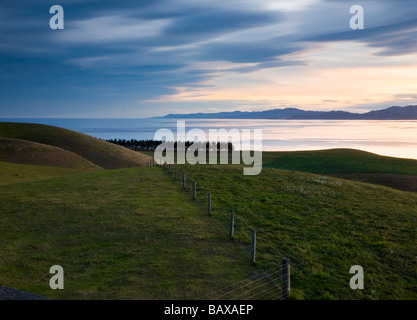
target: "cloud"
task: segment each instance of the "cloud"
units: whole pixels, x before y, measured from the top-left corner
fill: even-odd
[[[283,1],[271,0],[256,1],[250,0],[127,0],[117,2],[113,0],[61,0],[65,13],[65,30],[53,31],[49,29],[49,0],[21,0],[17,1],[1,1],[0,7],[0,103],[15,108],[29,102],[29,93],[49,100],[46,91],[56,89],[57,99],[50,103],[51,110],[59,97],[80,105],[87,101],[100,112],[101,106],[114,102],[115,106],[126,106],[122,110],[134,110],[133,106],[138,100],[171,102],[196,101],[207,107],[202,101],[235,101],[251,92],[253,96],[239,104],[246,106],[285,102],[292,105],[291,97],[296,100],[305,95],[303,104],[314,98],[310,105],[336,101],[340,104],[350,101],[354,104],[360,104],[357,99],[369,98],[374,86],[349,94],[347,90],[316,76],[325,75],[330,79],[336,75],[326,71],[353,68],[366,70],[367,79],[371,82],[372,68],[383,68],[411,66],[413,70],[417,45],[417,6],[414,1],[361,0],[365,13],[365,30],[354,31],[349,29],[350,7],[356,1],[316,0]],[[405,84],[398,81],[389,92],[388,100],[411,100],[404,95],[413,94],[409,83]],[[392,85],[388,71],[385,79],[378,79],[384,88]],[[344,98],[336,97],[341,90]],[[355,77],[347,72],[352,81]],[[278,93],[285,96],[281,100]],[[393,71],[397,80],[399,75]],[[316,82],[323,85],[315,87]]]
[[[189,15],[175,19],[170,27],[166,29],[166,34],[171,37],[176,38],[180,38],[184,37],[187,41],[191,41],[200,40],[201,37],[210,38],[239,30],[254,28],[278,22],[279,16],[278,12],[262,12],[258,11],[250,12],[242,11],[236,8],[231,11],[226,11],[213,8],[211,9]]]
[[[396,100],[412,100],[417,101],[417,89],[415,93],[407,93],[393,95]]]
[[[376,54],[383,55],[396,55],[417,52],[417,20],[414,19],[389,25],[385,25],[376,27],[366,28],[362,30],[349,31],[327,34],[323,34],[315,36],[302,39],[306,41],[324,42],[349,41],[363,42],[372,47],[378,48],[382,49]]]
[[[139,19],[134,19],[119,15],[115,15],[113,16],[106,16],[96,17],[78,21],[72,23],[72,27],[68,31],[63,33],[59,40],[66,42],[83,43],[106,42],[114,43],[126,41],[133,41],[148,37],[157,37],[170,23],[170,19],[161,19],[148,21]]]
[[[416,21],[417,9],[416,2],[412,0],[400,0],[396,1],[384,0],[363,0],[358,3],[351,1],[325,0],[322,7],[330,6],[341,9],[344,8],[344,11],[339,10],[339,14],[345,11],[344,24],[344,28],[333,28],[329,30],[313,28],[313,32],[309,32],[305,33],[301,40],[311,41],[320,43],[341,41],[352,42],[359,42],[364,43],[370,47],[378,49],[374,54],[376,55],[389,56],[408,54],[417,52],[417,19]],[[348,8],[355,4],[361,4],[364,10],[365,29],[361,30],[351,30],[348,23],[352,15],[348,13]]]

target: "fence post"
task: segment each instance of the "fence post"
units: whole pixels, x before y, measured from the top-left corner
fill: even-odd
[[[251,230],[251,262],[254,263],[255,263],[256,257],[256,230]]]
[[[232,210],[230,217],[229,235],[229,240],[232,240],[233,239],[234,231],[234,213]]]
[[[171,174],[171,164],[169,164],[169,174]]]
[[[194,179],[193,184],[193,200],[196,200],[196,182]]]
[[[178,168],[176,165],[175,170],[175,180],[177,180],[177,174]]]
[[[186,174],[183,170],[183,187],[185,190],[186,186]]]
[[[208,196],[208,214],[210,217],[211,213],[211,194],[209,191]]]
[[[286,300],[287,299],[288,299],[290,292],[290,259],[286,258],[282,258],[282,277],[281,281],[282,289],[282,299]]]

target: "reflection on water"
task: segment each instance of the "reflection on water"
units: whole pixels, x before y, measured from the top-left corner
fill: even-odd
[[[194,119],[186,119],[186,130],[194,128],[201,128],[207,133],[210,128],[215,129],[263,129],[263,151],[276,151],[313,150],[333,148],[354,148],[390,156],[417,159],[417,121],[343,120],[252,120],[206,119],[202,120]],[[88,134],[103,139],[117,138],[126,139],[154,139],[154,133],[159,129],[164,128],[171,129],[175,134],[176,130],[176,120],[170,119],[3,119],[2,121],[13,121],[39,123],[54,125]],[[244,141],[242,148],[247,149],[250,141]]]

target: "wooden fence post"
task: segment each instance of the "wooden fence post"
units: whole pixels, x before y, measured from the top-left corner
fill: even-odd
[[[282,277],[281,281],[282,291],[282,299],[286,300],[287,299],[288,299],[290,292],[290,259],[286,258],[282,258]]]
[[[171,174],[171,164],[169,164],[169,174]]]
[[[210,217],[211,213],[211,194],[209,191],[208,196],[208,214]]]
[[[186,174],[183,170],[183,187],[185,190],[186,186]]]
[[[232,240],[233,239],[234,231],[234,213],[232,210],[230,217],[229,235],[229,240]]]
[[[176,165],[175,170],[175,180],[177,180],[177,174],[178,168]]]
[[[254,263],[255,263],[256,257],[256,230],[251,230],[251,262]]]
[[[193,200],[196,200],[196,182],[194,179],[193,184]]]

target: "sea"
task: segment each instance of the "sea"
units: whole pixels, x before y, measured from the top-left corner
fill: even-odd
[[[184,119],[186,132],[192,129],[201,129],[208,135],[210,129],[224,129],[229,131],[236,128],[240,133],[245,129],[252,132],[256,129],[262,129],[262,151],[281,151],[318,150],[336,148],[350,148],[362,150],[382,155],[395,157],[417,159],[417,120],[400,120],[396,121],[374,120],[283,120],[219,119]],[[0,121],[38,123],[56,126],[76,131],[103,139],[135,139],[139,140],[154,139],[158,129],[170,129],[176,136],[178,119],[148,118],[144,119],[134,118],[36,118],[7,118]],[[242,141],[241,149],[249,149],[253,147],[253,136],[250,140]]]

